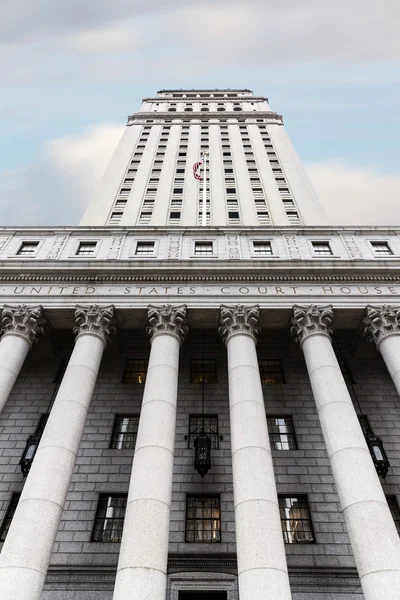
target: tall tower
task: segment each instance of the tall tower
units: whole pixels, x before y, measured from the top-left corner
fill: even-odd
[[[206,202],[207,225],[216,226],[250,226],[325,225],[327,221],[298,157],[286,133],[281,116],[270,110],[267,97],[253,95],[252,90],[160,90],[156,97],[144,98],[140,111],[129,117],[126,130],[102,180],[99,193],[89,206],[79,225],[163,226],[195,226],[201,224],[204,180],[195,181],[192,171],[193,165],[206,151],[207,155]]]

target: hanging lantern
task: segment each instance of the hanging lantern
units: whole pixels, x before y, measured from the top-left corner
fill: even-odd
[[[382,441],[379,437],[375,436],[373,432],[369,429],[365,434],[365,438],[372,458],[377,472],[380,477],[385,478],[387,474],[390,464],[386,455],[383,445]]]
[[[38,447],[41,439],[42,431],[38,433],[32,434],[28,439],[23,454],[19,463],[21,467],[21,470],[25,478],[28,475]]]
[[[194,441],[195,453],[195,457],[194,466],[202,478],[206,474],[211,467],[211,441],[209,436],[208,436],[203,429],[197,436]]]

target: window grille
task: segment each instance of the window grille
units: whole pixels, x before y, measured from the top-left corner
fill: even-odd
[[[153,255],[155,246],[155,242],[144,242],[138,241],[136,247],[135,255]]]
[[[17,255],[21,255],[25,256],[34,255],[38,247],[39,243],[40,242],[22,242],[22,243],[18,251],[17,250]]]
[[[188,495],[186,507],[186,542],[207,543],[219,543],[221,540],[220,528],[221,530],[220,503],[220,496],[214,496]]]
[[[315,254],[320,255],[332,255],[332,251],[330,245],[328,241],[321,241],[323,242],[317,241],[313,241],[312,244],[313,250]]]
[[[269,436],[272,449],[279,450],[297,450],[297,444],[292,417],[290,416],[267,416]]]
[[[254,254],[262,256],[271,255],[273,254],[271,244],[271,242],[267,241],[253,241],[253,248]]]
[[[217,376],[216,359],[206,359],[196,358],[192,358],[191,363],[191,383],[202,383],[204,379],[204,383],[217,383]]]
[[[196,437],[202,430],[204,425],[204,431],[209,435],[211,442],[211,449],[219,449],[218,420],[218,415],[211,415],[205,414],[204,419],[202,415],[190,415],[189,420],[189,425],[188,448],[194,448],[194,441]]]
[[[20,498],[21,493],[13,493],[4,518],[1,526],[0,533],[0,542],[5,540],[11,524],[14,515]]]
[[[110,444],[110,449],[135,449],[139,422],[139,415],[116,415],[113,428]]]
[[[394,495],[387,495],[386,498],[388,504],[395,524],[398,533],[400,536],[400,511],[396,496]]]
[[[128,359],[127,361],[123,378],[123,383],[133,383],[144,384],[146,380],[146,377],[148,365],[148,359],[140,359],[134,358],[132,359]]]
[[[213,253],[213,242],[203,241],[197,241],[199,242],[195,242],[194,254],[197,255],[212,255]]]
[[[370,241],[371,245],[376,255],[393,255],[393,253],[387,242],[380,242]]]
[[[285,383],[283,374],[281,361],[276,359],[260,359],[259,364],[261,383],[264,384],[281,384]]]
[[[76,255],[83,256],[85,256],[94,255],[97,244],[97,242],[80,242],[77,250]]]
[[[92,541],[97,542],[121,542],[124,521],[127,501],[127,494],[100,494],[98,504],[92,536]]]
[[[288,544],[301,543],[312,543],[315,541],[307,498],[306,496],[279,496],[279,503],[281,522],[284,542]]]

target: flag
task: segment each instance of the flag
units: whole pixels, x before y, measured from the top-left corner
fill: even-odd
[[[193,165],[193,175],[196,180],[201,180],[200,171],[200,167],[203,163],[203,160],[200,160]]]

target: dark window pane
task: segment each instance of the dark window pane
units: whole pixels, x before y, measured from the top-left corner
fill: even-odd
[[[292,417],[288,416],[267,416],[269,436],[272,449],[281,450],[286,450],[297,449],[297,445]]]
[[[110,444],[110,448],[117,449],[135,449],[139,420],[139,415],[116,415]]]
[[[306,496],[288,497],[290,496],[279,496],[279,504],[282,530],[285,543],[291,544],[298,543],[311,543],[315,541],[312,526],[310,513]]]
[[[148,359],[128,359],[127,361],[123,379],[123,383],[135,383],[144,384],[146,379],[146,375],[148,366]]]
[[[201,496],[187,495],[186,525],[186,542],[209,543],[217,543],[221,541],[220,528],[221,524],[220,517],[220,500],[219,496]]]
[[[11,500],[9,504],[4,518],[1,526],[0,533],[0,541],[4,541],[7,535],[9,529],[16,509],[18,504],[21,493],[13,493]]]
[[[100,494],[92,536],[92,541],[99,542],[121,542],[122,534],[126,507],[127,499],[127,494],[115,495]]]
[[[202,359],[192,358],[191,363],[191,383],[202,383],[204,379],[204,383],[215,383],[217,380],[216,363],[216,359]]]
[[[260,375],[262,384],[279,384],[284,383],[284,380],[281,362],[280,360],[272,359],[260,359],[259,362]]]
[[[394,521],[397,531],[400,536],[400,511],[398,503],[395,495],[390,495],[386,496],[386,498]]]

